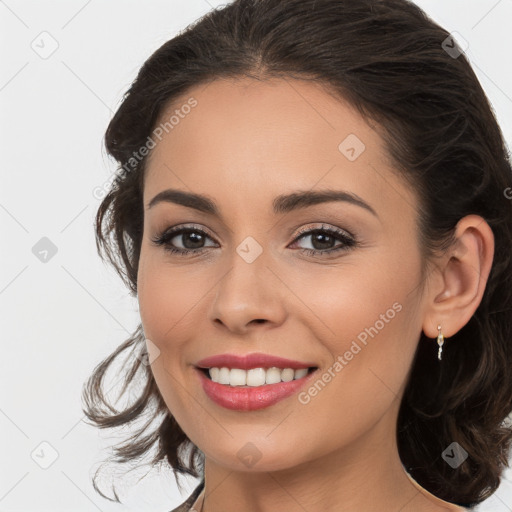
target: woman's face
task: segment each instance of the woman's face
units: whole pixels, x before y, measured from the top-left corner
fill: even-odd
[[[144,230],[138,277],[138,300],[153,373],[165,403],[189,438],[213,461],[231,469],[264,471],[289,468],[334,452],[351,453],[349,449],[366,436],[391,447],[395,441],[395,422],[404,386],[424,320],[425,301],[421,294],[420,256],[416,225],[418,203],[413,192],[390,168],[380,136],[352,108],[328,94],[320,85],[296,80],[220,80],[193,89],[164,114],[162,123],[175,116],[165,129],[160,129],[148,164],[144,188]],[[294,393],[270,405],[244,411],[243,400],[231,408],[214,401],[204,390],[197,364],[204,358],[220,354],[246,355],[257,352],[290,359],[319,367]],[[214,203],[216,214],[165,199],[149,204],[155,196],[168,189],[206,196]],[[368,206],[345,200],[307,201],[282,200],[283,196],[328,191],[354,195]],[[173,253],[152,241],[173,227],[188,227],[191,231],[167,237],[168,247],[190,251],[185,254]],[[248,465],[247,453],[257,462]],[[372,444],[373,453],[384,445]]]

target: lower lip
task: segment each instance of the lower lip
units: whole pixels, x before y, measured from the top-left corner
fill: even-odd
[[[242,411],[252,411],[268,407],[294,394],[309,381],[316,374],[317,370],[312,371],[302,378],[290,381],[253,387],[232,386],[216,383],[210,379],[200,370],[196,368],[198,374],[204,391],[209,398],[217,404],[228,409]]]

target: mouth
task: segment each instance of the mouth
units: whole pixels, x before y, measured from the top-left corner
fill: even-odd
[[[208,398],[221,407],[237,411],[254,411],[271,406],[297,393],[311,382],[320,367],[312,366],[295,369],[272,367],[259,367],[246,370],[224,367],[217,367],[207,368],[195,367],[203,390]]]

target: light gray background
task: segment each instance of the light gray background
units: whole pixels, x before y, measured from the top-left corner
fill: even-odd
[[[93,218],[99,203],[92,191],[107,182],[115,167],[102,150],[102,137],[110,119],[140,66],[153,51],[192,21],[224,2],[209,0],[178,0],[164,1],[94,0],[30,1],[0,0],[0,28],[2,63],[0,70],[0,122],[2,149],[0,203],[1,248],[0,301],[2,340],[0,410],[0,511],[168,511],[185,499],[189,492],[180,495],[170,471],[152,473],[137,483],[137,474],[118,479],[118,487],[125,504],[117,506],[99,497],[91,486],[90,476],[108,454],[115,437],[84,424],[80,398],[81,387],[95,365],[123,341],[138,323],[137,302],[130,297],[113,271],[102,263],[96,253],[93,230]],[[512,0],[423,0],[416,2],[448,30],[457,32],[470,44],[466,51],[493,105],[509,145],[512,140],[512,33]],[[496,495],[479,508],[484,511],[512,511],[512,483],[505,479]],[[44,264],[31,251],[42,237],[50,238],[58,252]],[[46,470],[38,464],[50,464],[53,450],[59,455]],[[185,491],[191,491],[197,481],[189,479]],[[48,57],[52,44],[59,44],[55,52]]]

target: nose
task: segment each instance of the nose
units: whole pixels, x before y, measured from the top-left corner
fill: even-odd
[[[222,326],[236,334],[243,334],[261,324],[273,327],[281,325],[286,317],[285,296],[284,298],[285,288],[272,270],[268,267],[266,259],[261,254],[253,263],[248,263],[235,252],[233,257],[230,261],[231,267],[223,276],[218,284],[210,309],[210,319],[218,326]]]

